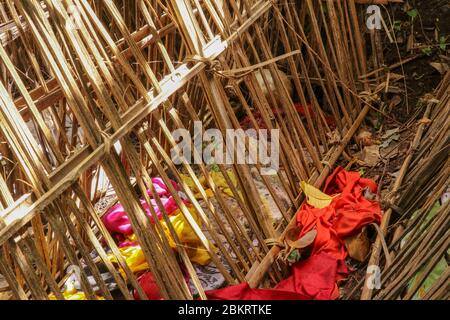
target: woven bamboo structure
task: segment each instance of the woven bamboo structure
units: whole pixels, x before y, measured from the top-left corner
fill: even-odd
[[[368,72],[363,44],[364,22],[359,15],[359,1],[217,0],[39,0],[0,1],[0,65],[3,71],[0,86],[0,150],[1,154],[0,197],[0,271],[15,299],[47,299],[50,293],[62,300],[61,288],[68,265],[82,266],[80,276],[82,289],[88,299],[97,298],[87,278],[93,276],[102,296],[107,299],[114,298],[101,277],[98,264],[103,263],[113,276],[124,299],[133,299],[129,289],[134,288],[142,299],[146,297],[135,276],[125,262],[101,218],[114,201],[100,210],[96,204],[106,195],[99,185],[106,180],[126,210],[139,243],[164,299],[192,299],[179,264],[180,259],[202,298],[206,298],[185,247],[179,243],[176,254],[170,247],[159,220],[152,225],[140,204],[139,197],[158,199],[151,177],[159,176],[171,187],[169,179],[175,180],[194,207],[199,219],[194,218],[175,189],[168,187],[185,218],[228,283],[249,281],[252,286],[280,281],[284,268],[276,259],[280,247],[268,247],[266,239],[282,239],[303,199],[299,183],[302,179],[320,187],[374,102],[367,83],[357,80]],[[253,114],[260,113],[265,129],[280,129],[280,171],[273,178],[280,182],[290,201],[288,206],[279,199],[268,177],[261,174],[262,164],[230,166],[238,185],[233,183],[225,165],[218,166],[243,211],[250,233],[228,208],[205,164],[174,166],[169,151],[176,144],[170,132],[178,128],[191,129],[195,120],[222,131],[240,128],[238,113],[249,118],[255,130],[260,127]],[[255,185],[255,175],[263,182],[283,216],[276,224]],[[304,105],[311,105],[312,111],[300,116],[279,71],[283,71],[292,81],[295,97]],[[274,89],[266,96],[255,74],[260,69],[268,70],[262,77],[265,84],[272,78]],[[193,191],[180,177],[181,172],[191,177],[206,206],[201,206]],[[122,276],[108,258],[104,243],[115,256],[126,277]],[[197,177],[203,175],[216,200],[214,205]],[[177,238],[161,203],[157,201],[176,243]],[[331,115],[336,121],[336,128],[330,128],[325,115]]]
[[[367,265],[381,265],[381,289],[371,290],[361,282],[350,295],[362,287],[361,299],[402,299],[407,300],[416,299],[448,300],[450,296],[449,269],[448,265],[450,242],[450,201],[442,200],[450,185],[450,120],[448,116],[450,107],[450,72],[447,73],[434,93],[435,98],[428,103],[423,118],[419,123],[414,138],[396,181],[390,188],[389,207],[384,214],[381,227],[385,235],[390,227],[392,231],[387,243],[379,237],[375,243]]]

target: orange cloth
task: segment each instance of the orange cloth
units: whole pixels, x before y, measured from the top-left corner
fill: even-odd
[[[381,220],[381,211],[378,202],[369,200],[364,197],[364,191],[367,187],[372,193],[377,193],[377,186],[373,180],[361,178],[359,172],[348,172],[339,166],[328,179],[324,188],[325,193],[332,196],[338,194],[340,195],[334,197],[330,205],[324,208],[315,208],[308,204],[303,205],[297,214],[297,222],[301,229],[300,238],[312,229],[317,229],[317,235],[313,245],[312,255],[322,252],[326,252],[338,259],[344,259],[347,255],[343,240],[347,237],[359,233],[363,226],[374,222],[379,224]]]
[[[374,181],[362,178],[358,172],[348,172],[339,166],[327,180],[325,187],[325,193],[334,197],[328,206],[320,208],[315,208],[306,202],[297,213],[297,222],[302,229],[299,236],[300,238],[312,229],[317,229],[317,235],[313,244],[312,252],[310,257],[294,264],[292,268],[292,275],[279,283],[274,289],[251,289],[247,283],[243,283],[222,289],[206,292],[208,299],[230,300],[273,300],[277,299],[288,300],[303,300],[307,299],[322,300],[333,300],[339,298],[339,290],[335,281],[344,278],[347,274],[344,258],[348,255],[344,245],[343,239],[360,231],[362,227],[370,223],[379,223],[381,219],[381,211],[378,202],[368,200],[363,196],[367,187],[372,193],[376,193],[377,187]]]

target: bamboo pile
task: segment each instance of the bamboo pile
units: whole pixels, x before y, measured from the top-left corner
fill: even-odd
[[[450,164],[449,160],[450,140],[450,124],[448,115],[450,111],[450,72],[448,72],[435,92],[434,97],[428,104],[422,119],[418,121],[417,132],[397,178],[391,187],[387,204],[388,208],[383,215],[383,220],[380,227],[384,236],[379,236],[375,243],[368,263],[369,267],[375,265],[380,266],[380,288],[373,289],[365,285],[373,273],[368,271],[367,276],[346,298],[354,298],[358,290],[362,288],[361,299],[430,299],[449,300],[449,268],[448,264],[450,243],[450,214],[449,201],[444,198],[450,184]]]
[[[390,247],[391,252],[391,263],[383,268],[382,279],[382,290],[375,295],[374,299],[429,299],[448,300],[450,296],[448,256],[450,245],[450,211],[449,202],[442,198],[443,194],[447,193],[450,182],[450,164],[448,155],[450,151],[450,124],[448,115],[450,111],[450,71],[446,76],[436,91],[436,102],[430,103],[426,116],[430,116],[431,123],[427,125],[422,138],[402,184],[401,195],[397,203],[401,209],[400,218],[395,221],[397,236],[392,239]],[[442,270],[436,271],[439,263]],[[434,273],[434,277],[429,277]]]
[[[179,240],[152,182],[152,177],[160,177],[167,186],[182,214],[228,284],[248,280],[256,287],[264,279],[273,284],[283,277],[283,267],[275,260],[279,247],[267,247],[266,239],[281,238],[303,199],[299,183],[304,180],[320,186],[374,103],[366,82],[357,80],[368,72],[361,31],[364,25],[358,16],[356,1],[342,1],[194,0],[190,1],[128,0],[0,1],[0,65],[3,71],[0,86],[0,151],[1,155],[0,194],[0,271],[15,299],[48,299],[50,292],[58,299],[64,298],[61,292],[69,265],[80,269],[81,288],[88,299],[96,299],[98,294],[107,299],[114,299],[99,270],[100,264],[109,271],[124,299],[134,299],[129,290],[134,288],[141,299],[147,298],[100,217],[118,200],[125,209],[147,262],[164,299],[193,299],[184,277],[185,269],[202,299],[205,295],[186,248]],[[169,150],[177,145],[171,133],[175,129],[191,129],[197,120],[225,133],[227,129],[240,129],[242,117],[247,117],[254,128],[280,129],[280,169],[274,176],[289,199],[289,205],[282,202],[268,177],[262,174],[263,164],[217,165],[245,217],[243,223],[230,209],[205,164],[173,163]],[[255,177],[262,181],[283,217],[276,223],[256,188]],[[152,224],[142,207],[139,196],[148,204],[154,198],[163,217],[161,222],[151,204]],[[175,180],[195,210],[196,220],[171,182]],[[312,109],[302,116],[295,110],[294,98]],[[163,220],[178,247],[175,254],[163,229]],[[97,205],[110,190],[114,196],[100,210]],[[201,198],[182,178],[182,174],[191,178]],[[114,255],[124,275],[110,261],[108,254]],[[293,85],[293,95],[283,79],[283,73]],[[334,117],[335,129],[326,122],[326,115]],[[93,278],[99,289],[94,293],[89,277]],[[206,188],[198,179],[199,174],[205,176]],[[212,190],[216,203],[206,193],[207,188]],[[255,113],[262,117],[262,123],[255,120]],[[233,184],[231,172],[238,182]],[[100,188],[105,183],[112,188]]]

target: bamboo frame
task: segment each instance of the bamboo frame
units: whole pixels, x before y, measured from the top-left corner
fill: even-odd
[[[276,283],[283,277],[283,266],[275,263],[278,247],[268,248],[265,239],[282,237],[284,229],[291,223],[302,200],[299,182],[306,179],[320,186],[370,109],[371,100],[359,95],[368,85],[357,81],[367,70],[360,32],[352,32],[352,26],[360,30],[354,1],[290,2],[219,0],[167,1],[167,7],[159,1],[139,0],[132,7],[125,7],[126,1],[46,0],[41,3],[17,0],[8,5],[10,15],[3,27],[14,32],[11,38],[1,35],[0,63],[5,72],[0,85],[0,134],[2,155],[10,159],[0,175],[0,244],[3,254],[0,259],[0,273],[4,275],[16,299],[46,299],[50,292],[63,299],[59,291],[68,265],[87,266],[86,271],[81,267],[81,286],[88,299],[97,298],[87,279],[92,274],[103,298],[113,299],[98,269],[99,261],[106,266],[126,299],[133,299],[128,287],[135,288],[142,299],[146,297],[136,278],[124,260],[94,207],[101,171],[105,175],[128,214],[142,249],[164,299],[192,299],[179,262],[185,267],[201,298],[206,298],[187,252],[178,239],[150,178],[159,175],[167,185],[179,208],[228,284],[246,280],[256,287],[264,278]],[[283,170],[275,175],[290,201],[287,207],[276,193],[269,179],[261,174],[262,164],[218,166],[230,188],[248,225],[244,225],[227,206],[226,200],[212,178],[207,166],[184,163],[180,169],[171,162],[169,149],[176,144],[170,133],[176,128],[191,128],[194,121],[200,120],[222,131],[242,128],[227,92],[229,88],[256,130],[260,128],[254,116],[258,112],[266,129],[280,129],[280,159]],[[177,255],[171,248],[153,207],[149,204],[155,224],[151,224],[139,201],[139,193],[149,205],[148,190],[156,202],[178,247]],[[253,174],[261,180],[282,215],[282,219],[276,224],[257,189]],[[299,102],[313,110],[301,116],[296,110],[288,89],[280,77],[280,70],[289,71]],[[268,69],[276,89],[266,96],[254,73],[259,63]],[[171,183],[169,176],[174,178],[193,206],[202,223],[197,223]],[[326,113],[333,115],[341,141],[337,146],[329,145],[327,135],[333,132],[325,118]],[[125,280],[108,259],[99,238],[104,240],[126,275]],[[185,173],[192,179],[201,196],[201,204],[187,184],[182,181],[179,173]],[[197,176],[203,174],[218,203],[212,203]],[[347,56],[352,56],[350,64],[339,64]],[[123,147],[119,155],[114,148],[118,142]],[[98,260],[90,258],[91,250],[98,254]],[[248,74],[236,74],[236,70],[249,70]],[[231,171],[237,179],[237,185],[232,184]],[[306,31],[305,23],[310,23],[311,31]],[[266,86],[269,80],[263,73]]]

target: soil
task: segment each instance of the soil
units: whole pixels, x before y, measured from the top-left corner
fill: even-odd
[[[442,75],[429,64],[433,62],[450,64],[449,52],[450,46],[450,0],[408,0],[404,5],[390,4],[387,8],[392,21],[396,26],[396,36],[398,47],[394,44],[390,44],[385,32],[383,41],[386,45],[384,52],[385,64],[389,66],[399,61],[399,52],[403,60],[415,54],[420,54],[421,57],[404,65],[403,71],[401,67],[393,72],[405,74],[407,91],[403,93],[403,100],[401,104],[392,110],[391,116],[403,123],[407,121],[416,114],[417,109],[424,109],[424,104],[420,101],[425,95],[432,93],[441,80]],[[414,50],[408,50],[408,39],[412,40],[418,48]],[[417,9],[417,16],[413,18],[407,13]],[[406,95],[408,99],[408,105],[406,101]]]

